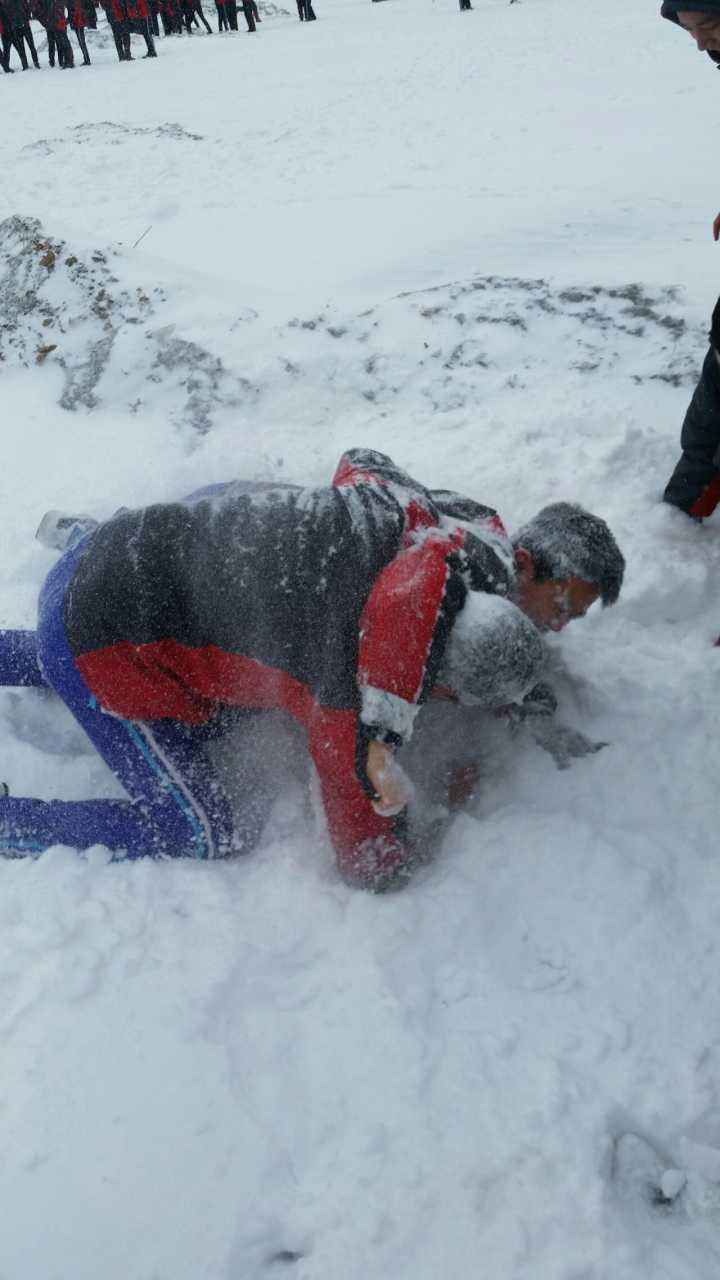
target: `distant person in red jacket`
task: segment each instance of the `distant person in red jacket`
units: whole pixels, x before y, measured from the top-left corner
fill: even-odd
[[[183,23],[182,16],[182,11],[180,0],[159,0],[159,7],[160,19],[163,27],[163,31],[166,36],[182,34]]]
[[[0,4],[0,21],[2,21],[3,30],[8,39],[8,45],[3,40],[3,58],[9,66],[9,46],[13,44],[18,54],[23,70],[30,69],[25,49],[26,45],[34,66],[39,70],[40,64],[30,24],[30,11],[29,0],[3,0]]]
[[[69,0],[68,9],[68,17],[69,23],[75,33],[83,58],[83,65],[90,65],[91,61],[85,37],[85,28],[97,29],[97,16],[95,4],[90,0]]]
[[[34,0],[33,5],[34,16],[44,26],[47,36],[49,66],[54,67],[57,56],[58,67],[64,69],[74,67],[74,58],[67,32],[67,21],[65,5],[63,0]]]
[[[183,17],[185,22],[186,29],[188,34],[192,34],[192,26],[199,27],[200,20],[203,23],[207,33],[211,34],[212,30],[205,16],[202,6],[201,0],[182,0]]]
[[[148,0],[102,0],[113,33],[119,61],[132,60],[131,43],[131,34],[140,34],[146,42],[146,58],[153,58],[157,56],[152,33],[150,28]]]
[[[40,529],[45,541],[67,549],[42,588],[37,632],[0,632],[0,684],[49,685],[60,695],[126,790],[128,800],[54,801],[0,797],[0,850],[32,854],[60,842],[82,850],[99,843],[125,857],[155,855],[209,858],[247,852],[257,843],[275,796],[253,751],[238,751],[236,769],[243,793],[238,814],[207,749],[208,740],[227,731],[227,716],[242,728],[269,711],[282,711],[301,727],[316,770],[327,826],[342,876],[358,886],[378,891],[404,882],[417,862],[405,818],[411,790],[394,754],[410,736],[421,703],[435,695],[474,705],[503,708],[529,698],[545,657],[539,630],[560,630],[599,598],[613,604],[621,588],[624,560],[606,524],[575,505],[559,503],[544,509],[511,543],[496,512],[458,494],[425,489],[382,454],[357,448],[342,457],[331,485],[319,488],[238,482],[214,486],[182,501],[118,513],[107,522],[47,516]]]

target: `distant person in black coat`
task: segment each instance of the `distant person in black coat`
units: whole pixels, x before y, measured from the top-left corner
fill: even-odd
[[[74,31],[83,57],[83,64],[89,66],[91,62],[85,37],[85,28],[89,26],[92,30],[97,28],[97,17],[95,5],[91,0],[70,0],[68,7],[68,18],[70,25]]]
[[[8,74],[12,74],[12,69],[9,65],[10,52],[12,45],[8,32],[7,25],[7,21],[3,16],[2,6],[0,8],[0,64],[4,73]]]

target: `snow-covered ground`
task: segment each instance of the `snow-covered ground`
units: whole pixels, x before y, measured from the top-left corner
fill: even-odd
[[[627,584],[618,606],[573,625],[557,644],[574,679],[562,685],[562,718],[609,747],[561,772],[534,744],[485,726],[483,780],[474,803],[452,823],[437,857],[402,894],[377,899],[343,886],[298,778],[290,778],[259,851],[238,864],[110,864],[102,850],[0,864],[0,1277],[4,1280],[564,1280],[711,1280],[720,1265],[720,861],[717,832],[720,519],[698,527],[658,503],[699,364],[720,268],[709,230],[718,197],[710,175],[718,73],[648,4],[481,0],[466,14],[451,0],[317,0],[318,23],[302,26],[288,7],[268,6],[259,33],[161,40],[158,61],[118,64],[105,32],[89,35],[93,67],[0,77],[1,623],[32,627],[37,590],[53,559],[32,537],[48,506],[101,514],[237,475],[324,483],[348,445],[380,447],[427,484],[456,487],[499,508],[511,529],[549,499],[575,498],[608,519],[628,558]],[[0,693],[0,775],[16,794],[75,797],[109,794],[113,784],[62,707],[39,692]],[[629,1133],[643,1135],[688,1182],[672,1207],[647,1202]]]

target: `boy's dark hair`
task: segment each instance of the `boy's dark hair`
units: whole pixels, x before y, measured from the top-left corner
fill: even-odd
[[[720,0],[664,0],[661,9],[661,16],[677,23],[678,19],[678,11],[684,11],[704,13],[720,17]]]
[[[578,504],[559,502],[545,507],[538,513],[511,538],[514,548],[523,547],[532,555],[536,580],[563,580],[573,576],[597,585],[604,605],[613,605],[619,596],[624,574],[625,560],[606,522],[585,510]]]

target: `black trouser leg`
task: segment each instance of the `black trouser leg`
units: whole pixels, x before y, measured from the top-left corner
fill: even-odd
[[[40,67],[39,59],[32,32],[29,22],[22,27],[22,34],[27,44],[33,63],[36,68]]]
[[[224,3],[220,3],[216,5],[218,25],[218,33],[219,33],[225,30],[230,30]]]
[[[66,69],[74,67],[74,56],[70,42],[66,31],[60,31],[56,33],[56,38],[58,42],[58,48],[62,55],[63,59],[63,65]]]
[[[159,38],[160,36],[160,31],[157,11],[153,5],[150,10],[149,27],[151,32],[154,37]]]
[[[121,36],[121,40],[123,52],[123,60],[132,60],[131,47],[131,41],[130,32],[127,30],[123,30]]]
[[[91,62],[85,36],[84,28],[75,28],[75,33],[83,58],[84,65],[90,65]]]
[[[124,53],[122,41],[122,35],[121,30],[117,23],[110,23],[113,36],[118,57],[119,60],[124,60]]]
[[[254,32],[256,29],[252,8],[249,0],[243,0],[242,8],[247,25],[248,32]]]
[[[715,350],[711,345],[707,354],[699,381],[685,416],[681,434],[682,455],[665,489],[664,500],[695,516],[706,516],[711,514],[720,499],[720,366]]]
[[[305,0],[297,0],[297,6],[298,14],[300,21],[304,21],[306,16],[305,11]]]
[[[14,46],[20,58],[23,70],[27,70],[29,66],[25,50],[23,37],[20,30],[16,30],[12,32],[11,39]]]
[[[306,17],[306,21],[312,21],[316,20],[316,16],[312,4],[312,0],[305,0]]]
[[[152,33],[149,24],[146,20],[142,25],[142,29],[141,33],[145,40],[147,52],[145,56],[153,58],[157,56]]]
[[[212,33],[212,30],[204,14],[202,6],[201,0],[196,0],[195,11],[197,15],[203,23],[208,34]]]

